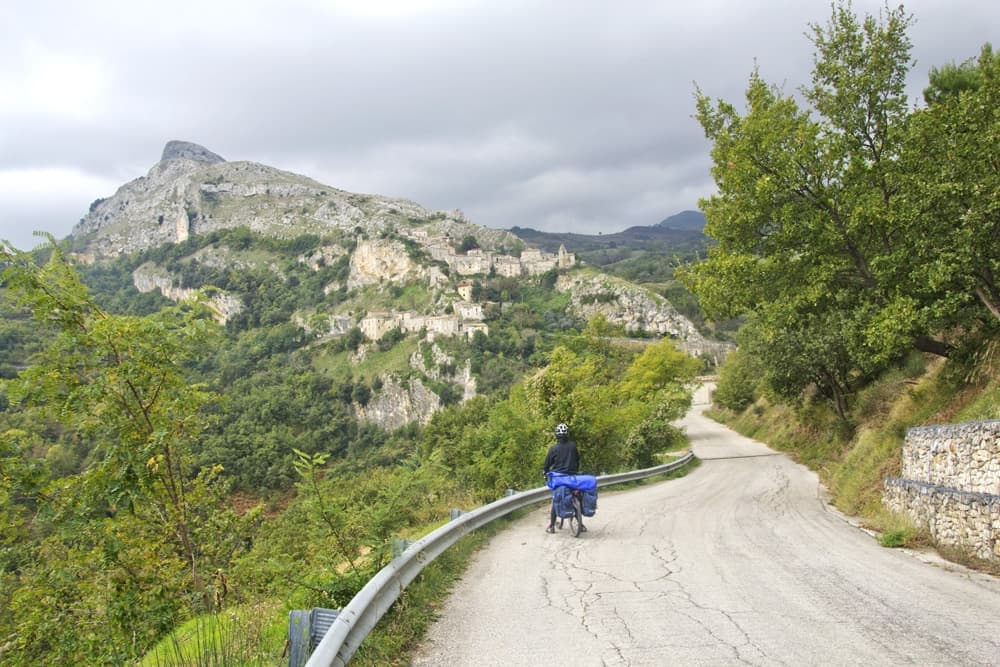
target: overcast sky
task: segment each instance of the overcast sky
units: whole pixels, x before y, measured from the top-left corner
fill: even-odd
[[[831,14],[828,0],[618,0],[467,0],[291,0],[282,2],[9,0],[0,4],[0,237],[25,250],[37,244],[34,229],[65,237],[95,198],[111,196],[121,184],[146,174],[171,138],[198,143],[230,160],[250,160],[298,173],[343,190],[407,198],[430,209],[462,209],[474,223],[500,228],[519,226],[551,231],[610,232],[652,223],[689,208],[712,192],[707,141],[693,116],[695,84],[709,95],[739,104],[755,62],[766,80],[791,92],[810,80],[813,48],[805,34],[809,23],[825,23]],[[996,0],[915,0],[904,5],[914,15],[911,95],[916,103],[930,67],[975,57],[984,41],[1000,45],[1000,3]],[[856,14],[879,13],[881,2],[855,0]]]

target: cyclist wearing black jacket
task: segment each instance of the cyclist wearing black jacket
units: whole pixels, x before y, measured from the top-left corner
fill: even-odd
[[[556,443],[549,448],[543,467],[543,473],[553,472],[576,475],[579,469],[579,455],[576,443],[570,439],[568,426],[564,423],[560,423],[555,428]],[[550,533],[555,531],[556,509],[553,502],[550,514],[550,523],[546,531]]]

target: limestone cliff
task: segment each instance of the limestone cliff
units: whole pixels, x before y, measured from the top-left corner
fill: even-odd
[[[176,140],[172,140],[167,143],[161,156],[161,162],[166,160],[175,159],[184,159],[209,163],[226,162],[223,158],[217,154],[197,144],[189,142]]]
[[[353,408],[359,421],[374,424],[386,430],[393,430],[414,422],[426,424],[441,405],[439,397],[418,379],[403,381],[388,377],[377,395],[364,406],[356,403]]]
[[[225,325],[232,317],[240,313],[242,309],[242,303],[235,297],[217,289],[203,290],[175,287],[172,278],[168,272],[150,263],[137,267],[132,276],[134,285],[138,291],[143,293],[155,290],[159,290],[163,296],[176,302],[186,301],[196,299],[203,299],[213,313],[215,320]]]
[[[401,241],[376,239],[360,241],[351,257],[349,277],[347,283],[348,289],[384,282],[398,283],[424,277],[425,270],[407,254],[405,247]]]
[[[123,185],[111,197],[96,200],[70,234],[80,252],[95,258],[113,257],[168,243],[184,242],[190,235],[244,226],[266,236],[285,238],[311,233],[322,235],[333,230],[365,233],[373,237],[398,229],[402,235],[417,239],[445,239],[450,243],[471,235],[483,248],[513,248],[520,243],[511,233],[472,225],[460,211],[430,211],[408,200],[346,192],[293,173],[253,162],[229,161],[203,147],[187,142],[172,141],[165,147],[161,160],[144,176]]]
[[[702,337],[693,324],[662,297],[638,286],[604,275],[568,274],[559,277],[556,286],[558,290],[570,293],[574,314],[586,320],[600,313],[612,324],[624,326],[626,332],[645,332],[671,336],[683,340],[696,340]]]

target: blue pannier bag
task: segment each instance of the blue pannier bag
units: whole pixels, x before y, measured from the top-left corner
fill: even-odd
[[[572,491],[569,487],[563,486],[559,486],[553,489],[553,501],[557,516],[561,518],[568,518],[574,516],[574,510],[572,500]]]
[[[559,473],[549,473],[547,480],[547,485],[550,488],[566,487],[583,491],[597,490],[597,481],[595,476],[591,475],[574,475]]]
[[[597,508],[597,491],[596,488],[592,490],[585,490],[581,492],[582,502],[582,512],[584,516],[590,517],[595,515]]]

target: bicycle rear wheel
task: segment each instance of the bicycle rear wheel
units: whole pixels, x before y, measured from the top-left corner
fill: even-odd
[[[571,531],[574,537],[578,537],[582,531],[583,528],[582,501],[579,494],[574,493],[572,501],[574,512],[574,514],[569,518]]]

